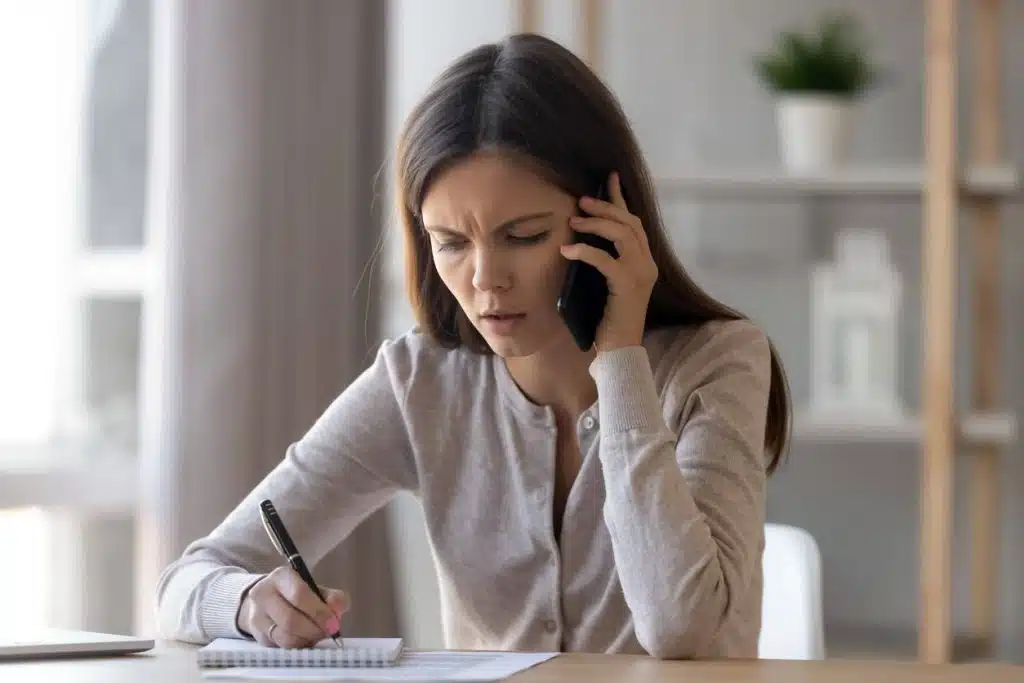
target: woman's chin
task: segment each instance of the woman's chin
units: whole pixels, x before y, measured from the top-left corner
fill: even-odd
[[[528,346],[516,340],[505,337],[498,338],[488,337],[484,337],[493,353],[499,357],[507,359],[527,356],[532,354],[534,350],[532,346]]]
[[[506,359],[519,358],[533,355],[550,348],[554,345],[559,346],[563,344],[572,345],[572,341],[567,332],[563,335],[552,330],[542,333],[534,330],[532,334],[523,329],[522,334],[506,335],[496,335],[483,332],[482,336],[494,354]]]
[[[512,334],[496,334],[488,330],[482,330],[482,335],[494,354],[507,359],[528,356],[537,352],[542,346],[536,334],[529,334],[529,330],[520,330]]]

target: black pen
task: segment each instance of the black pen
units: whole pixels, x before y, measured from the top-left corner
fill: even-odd
[[[321,600],[327,605],[327,600],[317,585],[304,561],[299,553],[272,502],[268,499],[262,501],[260,505],[260,514],[265,528],[275,547],[286,559],[291,567]],[[329,636],[340,648],[344,646],[339,627],[337,632]]]

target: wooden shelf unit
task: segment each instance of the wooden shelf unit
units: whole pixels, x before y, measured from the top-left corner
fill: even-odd
[[[923,437],[923,419],[919,416],[840,416],[816,414],[797,409],[793,420],[793,439],[807,441],[841,443],[911,443],[920,442]],[[1018,432],[1016,416],[1006,413],[971,413],[960,417],[955,424],[955,434],[960,447],[1003,446],[1015,442]]]
[[[727,196],[798,194],[918,195],[922,205],[922,329],[921,416],[899,421],[882,439],[920,441],[920,608],[916,642],[917,658],[925,663],[943,663],[954,659],[954,636],[951,617],[954,460],[959,447],[972,454],[969,486],[971,626],[968,635],[972,656],[990,657],[996,639],[998,570],[1000,446],[1016,437],[1016,418],[997,412],[1000,367],[999,264],[1000,201],[1018,187],[1018,173],[1001,162],[1001,0],[972,0],[973,81],[969,164],[959,161],[957,153],[958,0],[922,0],[925,13],[923,139],[925,154],[922,166],[852,168],[821,176],[796,176],[767,169],[700,169],[658,182],[663,193],[690,192]],[[971,413],[961,421],[954,406],[954,368],[957,268],[957,215],[961,203],[972,210],[974,326],[972,344],[973,401]],[[845,421],[831,424],[797,415],[795,434],[802,438],[878,440],[877,425],[858,425]],[[600,0],[577,0],[581,59],[600,72]],[[537,31],[540,16],[537,0],[518,0],[519,31]]]
[[[760,196],[790,198],[795,195],[825,195],[905,196],[911,199],[920,199],[926,189],[925,169],[921,166],[907,165],[877,166],[848,166],[825,173],[796,174],[788,172],[784,169],[767,167],[713,168],[694,168],[657,180],[657,189],[662,197],[671,198],[677,195],[698,195],[703,197],[744,198]],[[1003,165],[967,167],[957,179],[958,192],[965,198],[1002,197],[1017,192],[1021,181],[1015,168]]]

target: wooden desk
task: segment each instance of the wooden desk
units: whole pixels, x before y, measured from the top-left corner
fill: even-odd
[[[886,662],[830,660],[819,662],[749,661],[715,662],[666,662],[638,656],[565,654],[508,679],[517,683],[664,683],[869,683],[875,681],[891,683],[1024,683],[1024,667],[995,663],[928,665],[909,662]],[[0,663],[0,681],[15,683],[197,683],[205,680],[195,662],[194,647],[162,642],[154,651],[140,655],[112,658]]]

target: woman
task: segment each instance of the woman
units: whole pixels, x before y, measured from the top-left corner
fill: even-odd
[[[605,86],[571,52],[540,36],[520,35],[466,53],[443,73],[408,118],[397,152],[397,189],[405,236],[409,295],[419,322],[416,329],[381,346],[373,364],[345,390],[257,488],[207,537],[194,542],[163,574],[159,588],[159,620],[165,635],[199,643],[215,637],[251,637],[269,646],[304,647],[334,632],[349,601],[343,590],[330,590],[325,605],[281,562],[259,522],[258,501],[272,498],[308,562],[315,562],[399,490],[413,491],[422,502],[440,582],[448,648],[636,652],[664,658],[755,657],[760,627],[765,480],[782,457],[788,426],[788,393],[779,359],[759,328],[702,292],[686,275],[670,251],[645,164],[623,112]],[[594,345],[582,351],[555,306],[570,261],[592,264],[606,277],[609,293]],[[618,258],[573,240],[574,230],[613,241]]]

